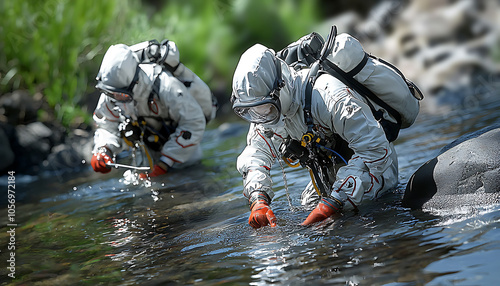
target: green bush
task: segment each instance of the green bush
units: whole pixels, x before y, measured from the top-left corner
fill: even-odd
[[[96,74],[95,68],[98,57],[106,49],[107,43],[113,41],[113,37],[108,36],[115,25],[122,25],[126,20],[118,16],[127,10],[126,2],[118,0],[104,1],[69,0],[65,1],[56,0],[34,1],[21,0],[19,1],[2,1],[0,5],[0,15],[2,22],[0,33],[0,46],[2,51],[0,61],[0,71],[2,75],[1,87],[2,93],[21,88],[27,88],[33,92],[41,90],[50,106],[55,109],[57,118],[66,125],[70,124],[77,112],[79,103],[88,90],[90,81]]]
[[[164,37],[175,41],[179,48],[181,55],[181,60],[201,77],[209,83],[222,82],[226,85],[226,91],[230,93],[230,84],[235,67],[240,56],[247,48],[256,43],[261,43],[275,49],[282,47],[311,31],[312,27],[320,21],[317,11],[317,1],[306,1],[284,0],[279,1],[257,0],[238,0],[234,1],[222,0],[214,0],[210,1],[202,0],[189,1],[181,0],[170,0],[167,5],[152,18],[150,31],[154,31],[153,37]]]

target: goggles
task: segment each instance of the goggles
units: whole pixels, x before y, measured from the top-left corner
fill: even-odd
[[[254,105],[239,106],[236,103],[233,108],[234,112],[240,117],[247,121],[258,124],[271,123],[275,123],[279,120],[280,116],[280,111],[278,105],[280,102],[272,99],[266,99],[258,102]]]
[[[102,93],[116,100],[116,101],[125,103],[133,101],[133,94],[132,90],[137,83],[138,79],[139,68],[137,68],[133,79],[129,86],[125,88],[117,88],[104,84],[101,80],[100,74],[96,79],[98,82],[95,87]]]
[[[240,97],[236,96],[236,92],[233,93],[231,100],[233,104],[233,111],[240,117],[247,121],[258,124],[263,124],[267,123],[274,124],[279,121],[281,110],[281,104],[279,99],[280,95],[280,91],[284,86],[284,82],[281,75],[281,65],[275,61],[276,72],[277,74],[273,88],[266,97],[257,97],[249,101],[242,101]]]
[[[112,91],[104,89],[98,88],[99,89],[101,93],[105,94],[105,95],[110,97],[119,102],[121,102],[125,103],[133,101],[133,98],[131,94],[123,90],[124,91]]]

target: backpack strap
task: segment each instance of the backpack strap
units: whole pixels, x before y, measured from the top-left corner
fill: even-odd
[[[363,57],[363,58],[359,64],[346,74],[349,78],[353,77],[359,73],[363,68],[366,64],[368,60],[368,55],[366,52]]]
[[[152,103],[154,101],[154,97],[157,96],[159,97],[160,81],[158,78],[162,71],[162,69],[159,69],[155,67],[153,77],[153,82],[151,91],[148,98],[148,103]]]
[[[372,55],[368,55],[369,57],[374,59],[382,63],[391,68],[397,73],[398,73],[403,80],[404,80],[413,96],[418,100],[421,101],[424,97],[423,93],[421,91],[411,80],[407,79],[401,71],[395,66],[389,62],[383,59]]]
[[[168,56],[169,52],[169,44],[168,46],[169,41],[167,38],[160,43],[160,46],[165,46],[167,50],[165,52],[163,56],[157,60],[157,63],[161,63],[162,66],[173,74],[177,70],[180,65],[180,60],[179,63],[175,66],[171,66],[166,63],[166,60]]]
[[[330,73],[343,82],[343,83],[357,91],[361,95],[366,98],[371,100],[389,112],[397,121],[400,126],[402,121],[401,116],[397,111],[382,100],[377,96],[374,93],[351,76],[350,76],[334,64],[329,61],[324,61],[323,65],[327,70]]]
[[[305,134],[303,134],[301,143],[304,148],[308,144],[313,142],[316,137],[313,131],[314,125],[312,113],[311,108],[312,97],[313,87],[316,80],[320,74],[319,67],[319,62],[315,62],[308,73],[304,97],[304,105],[303,109],[304,113],[304,119],[307,126],[307,130]]]
[[[318,59],[312,64],[307,76],[307,80],[305,92],[305,102],[303,110],[305,122],[307,126],[307,132],[303,134],[301,143],[304,147],[315,140],[317,138],[313,132],[314,124],[311,109],[312,94],[314,83],[321,73],[320,69],[323,63],[331,52],[336,38],[337,32],[336,26],[332,26],[326,42],[323,46]]]
[[[406,77],[404,75],[397,67],[381,58],[377,57],[373,55],[367,55],[371,58],[377,60],[382,63],[390,67],[391,68],[400,75],[400,76],[406,83]]]
[[[401,128],[402,122],[401,115],[394,109],[376,95],[373,92],[352,77],[358,73],[351,73],[352,76],[342,71],[338,66],[327,60],[322,62],[323,68],[330,74],[337,78],[347,86],[353,89],[366,99],[369,106],[376,120],[379,121],[384,129],[387,138],[390,142],[394,141],[397,137]],[[370,100],[383,108],[396,119],[397,123],[393,123],[384,119],[383,114],[380,110],[376,110]],[[360,65],[364,62],[366,64],[366,60],[364,60],[354,68],[359,71],[365,65]],[[367,59],[366,53],[364,59]]]

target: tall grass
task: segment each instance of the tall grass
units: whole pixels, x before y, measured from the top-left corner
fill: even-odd
[[[277,1],[255,0],[196,0],[192,1],[170,0],[158,9],[149,6],[138,0],[113,0],[99,1],[77,0],[18,0],[0,2],[0,91],[3,93],[22,88],[41,92],[61,122],[68,126],[82,118],[89,120],[90,116],[84,113],[80,107],[83,97],[91,92],[95,83],[94,79],[105,51],[111,44],[118,43],[132,44],[151,39],[170,39],[176,42],[181,54],[181,60],[201,77],[213,88],[217,86],[229,91],[232,74],[240,54],[251,45],[258,42],[275,49],[279,48],[309,32],[314,24],[318,23],[317,1],[281,0]]]
[[[2,77],[0,84],[2,93],[21,88],[27,88],[33,92],[40,91],[44,94],[47,102],[54,109],[58,120],[68,125],[77,117],[89,118],[78,106],[83,97],[89,90],[91,80],[96,74],[96,63],[108,44],[114,40],[111,32],[115,25],[123,25],[126,21],[119,15],[127,12],[128,5],[126,1],[115,0],[99,1],[75,0],[51,0],[37,1],[20,0],[16,1],[2,1],[0,5],[0,17],[2,21],[0,32],[0,69]]]

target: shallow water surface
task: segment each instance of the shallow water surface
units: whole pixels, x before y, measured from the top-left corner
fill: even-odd
[[[247,203],[242,195],[241,177],[235,168],[235,159],[244,147],[247,125],[240,122],[216,126],[207,132],[204,141],[205,158],[202,165],[155,180],[149,185],[125,185],[121,170],[115,170],[108,175],[99,175],[86,170],[79,174],[65,175],[50,174],[42,178],[17,177],[15,280],[10,279],[2,266],[1,284],[28,285],[91,285],[100,283],[108,285],[166,285],[171,284],[220,285],[262,285],[267,284],[290,285],[422,285],[494,285],[500,278],[498,267],[500,260],[500,205],[469,206],[411,211],[400,206],[405,183],[413,172],[423,163],[437,154],[441,148],[463,134],[500,122],[500,98],[487,98],[478,105],[438,115],[422,113],[413,127],[402,131],[396,143],[399,161],[401,183],[398,189],[355,214],[349,213],[308,228],[298,226],[309,213],[299,206],[300,193],[309,181],[308,173],[301,169],[285,168],[293,209],[289,206],[280,169],[277,163],[272,172],[276,196],[272,207],[278,219],[278,227],[254,230],[247,223],[249,213]],[[8,257],[7,211],[5,202],[1,207],[0,264],[4,265]],[[7,177],[2,177],[2,185],[6,188]]]

